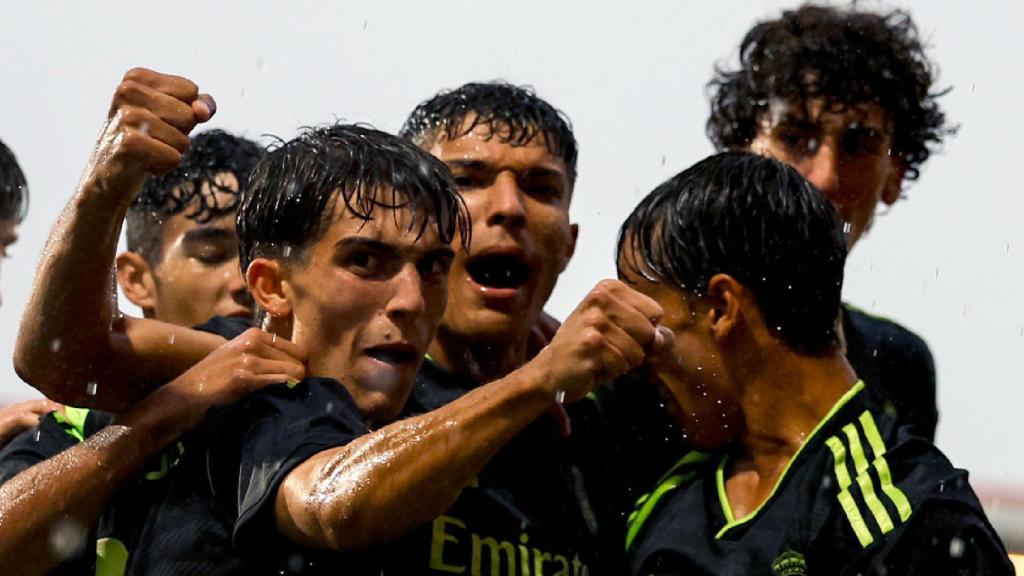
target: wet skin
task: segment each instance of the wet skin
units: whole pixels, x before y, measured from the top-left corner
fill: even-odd
[[[480,125],[470,133],[454,140],[440,139],[428,150],[450,167],[472,218],[472,245],[469,253],[457,252],[452,266],[447,310],[439,332],[439,339],[448,336],[460,341],[514,348],[515,362],[523,362],[529,333],[574,251],[577,227],[570,223],[569,214],[572,186],[564,161],[549,152],[541,138],[517,147],[502,143],[498,137],[490,138],[489,128]],[[430,350],[436,357],[445,357],[439,343]]]
[[[846,226],[847,243],[850,248],[869,230],[879,203],[891,205],[899,199],[905,168],[900,157],[892,154],[892,121],[887,112],[876,104],[868,103],[844,107],[832,106],[827,109],[821,99],[808,100],[806,107],[773,100],[768,113],[762,118],[759,132],[751,144],[751,151],[772,157],[792,166],[819,189],[833,202]]]
[[[293,341],[309,351],[309,374],[332,377],[345,384],[368,423],[390,422],[398,415],[407,398],[424,355],[445,310],[449,270],[455,252],[441,241],[432,222],[418,239],[418,228],[409,229],[409,211],[378,208],[372,220],[366,221],[352,215],[347,209],[339,208],[322,237],[281,268],[280,299],[270,303],[265,297],[260,303],[274,316],[291,315]],[[250,286],[254,281],[253,262],[249,272]]]

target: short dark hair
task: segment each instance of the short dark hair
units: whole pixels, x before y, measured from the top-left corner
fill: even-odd
[[[443,134],[449,141],[470,133],[478,126],[487,126],[489,138],[497,136],[500,142],[515,146],[529,145],[539,134],[550,154],[563,158],[571,182],[575,182],[578,147],[568,116],[536,95],[531,86],[515,86],[502,80],[483,83],[468,83],[453,90],[445,90],[418,105],[410,115],[400,132],[401,136],[412,139],[420,147],[429,147]],[[473,114],[473,122],[465,123],[466,117]]]
[[[822,97],[828,105],[846,106],[861,103],[875,103],[890,114],[893,121],[892,153],[902,158],[907,168],[906,177],[912,180],[918,178],[920,166],[955,128],[946,125],[946,119],[936,100],[949,90],[934,90],[937,67],[925,56],[923,43],[909,14],[901,9],[881,14],[824,6],[804,5],[795,10],[785,11],[780,18],[758,23],[746,34],[739,48],[739,69],[718,66],[708,87],[711,101],[711,114],[707,124],[707,134],[719,150],[747,148],[757,135],[760,119],[768,111],[771,98],[778,98],[792,105],[801,105],[811,98]]]
[[[363,125],[336,124],[317,128],[306,128],[295,139],[279,145],[258,162],[251,175],[249,188],[242,194],[237,217],[242,271],[257,257],[284,258],[301,257],[304,250],[321,237],[340,197],[352,215],[368,221],[380,207],[391,210],[407,208],[413,213],[409,228],[422,235],[429,224],[434,223],[442,242],[451,242],[459,231],[464,248],[470,240],[470,225],[467,211],[450,173],[444,164],[409,141]]]
[[[161,236],[164,224],[170,217],[183,213],[190,219],[200,224],[234,213],[240,193],[246,187],[250,171],[264,151],[256,142],[220,130],[211,130],[192,136],[189,148],[178,167],[167,175],[147,177],[140,193],[130,207],[126,217],[126,241],[128,250],[139,253],[153,266],[162,259]],[[238,182],[237,190],[217,182],[217,176],[224,173],[233,174]]]
[[[4,143],[0,140],[0,220],[13,220],[20,223],[27,213],[29,196],[26,178],[13,153]]]
[[[665,182],[644,198],[623,224],[618,241],[620,276],[626,268],[658,282],[666,281],[701,296],[716,273],[728,274],[752,291],[767,326],[787,347],[801,353],[815,355],[834,349],[838,343],[836,324],[839,315],[844,263],[847,251],[841,222],[831,203],[794,169],[773,159],[742,152],[727,152],[711,156]]]

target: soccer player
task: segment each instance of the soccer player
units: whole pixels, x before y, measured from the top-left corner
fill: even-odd
[[[134,514],[133,505],[179,461],[181,445],[160,453],[201,418],[209,406],[228,403],[258,386],[304,375],[301,350],[255,330],[222,347],[198,365],[117,418],[112,414],[73,408],[47,415],[35,430],[24,433],[0,452],[0,510],[0,564],[5,574],[42,574],[74,554],[75,559],[60,568],[70,571],[116,570],[123,561],[123,536],[110,530],[111,518]],[[127,188],[119,199],[102,182],[115,162],[169,142],[185,148],[190,127],[212,111],[204,107],[191,123],[181,115],[177,127],[156,125],[140,138],[124,137],[134,131],[126,116],[142,116],[167,104],[168,87],[189,85],[184,79],[135,70],[125,80],[144,82],[153,89],[143,99],[123,100],[123,90],[116,96],[105,131],[114,141],[90,167],[67,212],[86,206],[105,208],[118,201],[128,205],[129,251],[118,256],[118,279],[129,298],[150,317],[174,323],[199,322],[217,314],[251,314],[240,277],[233,220],[236,197],[261,149],[253,143],[215,130],[195,137],[179,168],[165,175],[150,177],[134,202],[135,190]],[[108,511],[106,523],[97,530],[94,523],[117,489],[126,494],[116,515]],[[96,551],[75,555],[86,540],[96,542]],[[142,162],[132,168],[142,174],[157,167]],[[50,351],[57,355],[64,344],[59,339]]]
[[[26,179],[13,153],[7,146],[0,142],[0,266],[8,256],[8,250],[17,240],[17,228],[26,214],[28,203],[28,191]],[[20,432],[36,425],[41,416],[59,407],[56,403],[43,399],[20,402],[0,409],[0,448]]]
[[[937,100],[946,92],[935,87],[935,67],[925,53],[923,43],[910,16],[901,10],[878,15],[853,8],[806,5],[754,26],[740,43],[738,68],[720,67],[710,83],[711,115],[707,123],[708,136],[719,150],[747,150],[770,156],[793,166],[834,203],[844,224],[847,243],[851,249],[871,228],[879,205],[891,206],[903,197],[904,185],[917,179],[922,165],[951,131]],[[895,323],[843,305],[841,337],[850,362],[867,386],[867,392],[895,410],[901,422],[914,424],[922,436],[933,439],[937,422],[934,363],[930,351],[919,337]]]
[[[661,185],[645,198],[621,227],[619,246],[619,277],[664,308],[663,325],[675,335],[671,350],[651,358],[650,370],[669,393],[670,410],[699,452],[686,453],[639,504],[631,520],[627,540],[632,574],[1010,574],[1007,556],[968,483],[966,471],[955,469],[936,447],[875,403],[842,351],[835,318],[839,308],[846,248],[842,222],[829,202],[792,168],[762,156],[733,152],[707,158]]]

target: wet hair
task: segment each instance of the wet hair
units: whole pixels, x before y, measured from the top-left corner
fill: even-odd
[[[550,153],[564,161],[571,184],[575,182],[578,147],[568,116],[539,97],[531,87],[513,85],[503,81],[493,81],[484,83],[468,83],[456,89],[443,91],[418,105],[408,118],[400,132],[401,136],[409,138],[422,148],[428,148],[442,136],[451,140],[467,135],[480,125],[488,128],[487,138],[497,137],[500,142],[516,147],[528,145],[539,135]],[[465,122],[468,116],[472,116],[472,122]]]
[[[773,159],[742,152],[728,152],[709,157],[663,183],[642,200],[622,226],[618,237],[619,275],[628,270],[657,282],[666,282],[702,297],[712,276],[721,273],[730,275],[751,291],[767,326],[789,349],[812,356],[832,350],[838,345],[836,322],[839,315],[846,247],[841,222],[830,202],[794,169]]]
[[[757,135],[761,118],[768,112],[771,99],[777,98],[791,105],[804,106],[811,98],[823,98],[827,106],[848,106],[863,103],[875,103],[890,114],[893,124],[892,154],[900,156],[907,167],[906,178],[913,180],[919,176],[919,167],[955,128],[947,126],[945,116],[938,104],[938,98],[949,91],[933,88],[938,69],[924,54],[924,45],[909,14],[901,10],[880,14],[825,6],[805,5],[795,10],[785,11],[779,19],[757,23],[746,35],[739,48],[739,69],[729,69],[719,65],[708,87],[711,103],[711,114],[707,124],[707,134],[718,149],[746,149]]]
[[[201,225],[235,212],[241,191],[245,189],[250,171],[264,151],[256,142],[220,130],[211,130],[192,136],[189,148],[178,167],[166,175],[148,177],[140,193],[129,208],[126,219],[126,238],[128,250],[139,253],[153,266],[162,259],[162,233],[164,224],[169,218],[181,214]],[[216,178],[224,172],[234,175],[238,183],[238,189],[222,184]]]
[[[27,213],[29,196],[26,178],[13,153],[7,146],[0,142],[0,220],[13,220],[18,223],[22,221]]]
[[[251,175],[249,188],[242,194],[237,217],[241,265],[244,272],[256,257],[300,259],[306,249],[322,236],[340,199],[351,214],[367,222],[381,209],[392,211],[407,208],[411,213],[409,232],[415,231],[418,239],[432,223],[443,243],[451,242],[459,231],[464,249],[471,238],[468,213],[450,173],[444,164],[409,141],[363,125],[336,124],[317,128],[306,128],[293,140],[280,144],[258,162]]]

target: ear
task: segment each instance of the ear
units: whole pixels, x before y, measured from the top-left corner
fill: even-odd
[[[560,268],[560,271],[564,271],[575,252],[575,248],[577,241],[579,228],[578,224],[574,223],[570,225],[570,237],[568,242],[566,248]]]
[[[887,205],[892,205],[901,198],[903,182],[906,174],[907,168],[903,159],[895,156],[891,156],[890,160],[892,164],[890,173],[888,177],[880,199]]]
[[[707,313],[709,318],[712,332],[715,338],[720,341],[728,337],[735,331],[741,320],[745,288],[734,278],[727,274],[715,274],[709,281],[705,300],[711,305]]]
[[[246,279],[249,290],[258,306],[264,310],[273,318],[280,318],[289,317],[292,312],[292,304],[285,292],[284,286],[285,282],[284,269],[280,262],[264,258],[257,258],[251,262],[246,272]]]
[[[118,283],[128,300],[143,310],[147,317],[152,316],[156,303],[156,290],[153,272],[145,258],[138,253],[127,251],[116,256],[116,275]]]

